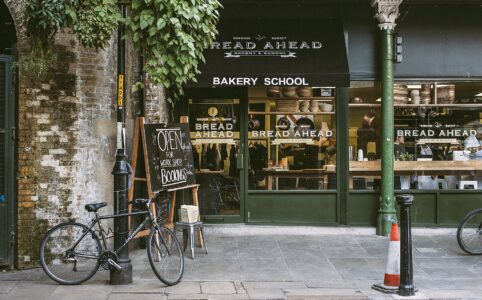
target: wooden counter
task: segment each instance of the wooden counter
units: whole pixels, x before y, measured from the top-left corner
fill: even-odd
[[[482,160],[469,160],[467,161],[395,161],[394,163],[395,173],[402,175],[425,175],[423,174],[432,175],[468,175],[476,173],[482,173]],[[349,163],[349,170],[351,174],[359,176],[362,175],[379,175],[381,171],[381,161],[377,160],[378,161],[369,161],[365,162],[351,161]]]

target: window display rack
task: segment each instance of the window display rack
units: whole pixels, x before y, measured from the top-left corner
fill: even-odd
[[[395,104],[394,107],[440,107],[455,108],[459,107],[464,108],[482,108],[482,104],[476,103],[468,104],[462,103],[459,103],[455,104]],[[381,107],[381,104],[377,103],[355,104],[351,104],[350,102],[349,107],[352,108],[364,108]]]
[[[247,113],[253,115],[334,115],[335,113],[334,111],[330,112],[253,112],[251,111]]]

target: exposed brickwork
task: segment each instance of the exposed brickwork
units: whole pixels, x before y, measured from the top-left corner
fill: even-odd
[[[163,86],[157,86],[151,83],[148,76],[145,81],[146,83],[145,101],[144,104],[144,110],[146,119],[146,123],[169,123],[170,119],[168,105],[165,99],[165,94]]]
[[[20,269],[38,265],[38,246],[44,232],[58,222],[69,219],[85,221],[88,216],[83,207],[87,203],[104,201],[113,204],[112,168],[114,163],[116,126],[115,113],[117,46],[114,32],[113,37],[108,47],[99,53],[82,47],[71,33],[67,30],[56,35],[52,48],[57,56],[56,66],[46,82],[42,84],[34,84],[23,74],[19,74],[18,107],[18,141],[17,174],[18,180],[17,265]],[[129,43],[128,47],[127,70],[126,120],[128,143],[126,148],[129,152],[133,121],[140,111],[139,95],[130,91],[130,83],[139,80],[139,63],[137,55]],[[163,90],[153,87],[146,94],[145,112],[149,123],[165,119],[167,115],[164,104]],[[15,22],[17,31],[19,57],[29,47],[25,33],[24,8],[24,0],[5,0]],[[106,211],[113,209],[111,204]]]
[[[21,84],[19,97],[18,202],[18,267],[26,267],[37,262],[38,245],[44,230],[63,220],[70,219],[81,220],[87,217],[83,207],[86,203],[106,200],[112,204],[112,182],[110,173],[113,163],[115,132],[113,105],[114,101],[115,83],[113,79],[115,60],[111,54],[113,49],[106,49],[99,54],[78,46],[76,41],[70,33],[64,32],[56,35],[54,48],[57,58],[57,63],[48,83],[34,88],[26,78]]]

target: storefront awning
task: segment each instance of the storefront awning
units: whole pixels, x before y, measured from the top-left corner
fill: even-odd
[[[331,86],[349,86],[349,72],[342,23],[338,20],[318,20],[310,19],[306,20],[298,19],[294,20],[280,19],[267,20],[239,19],[221,20],[218,26],[219,34],[216,40],[209,49],[205,51],[206,64],[200,67],[201,73],[197,78],[198,83],[192,83],[190,87],[209,87],[290,85]]]

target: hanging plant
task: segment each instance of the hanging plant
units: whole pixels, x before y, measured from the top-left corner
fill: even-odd
[[[183,92],[183,86],[189,81],[195,81],[195,77],[199,72],[199,62],[205,62],[203,50],[210,46],[217,33],[216,25],[219,19],[218,9],[222,7],[218,0],[183,0],[179,1],[131,0],[131,16],[127,20],[127,29],[137,50],[144,51],[145,63],[144,68],[154,83],[162,85],[170,91],[168,100],[172,105]]]

